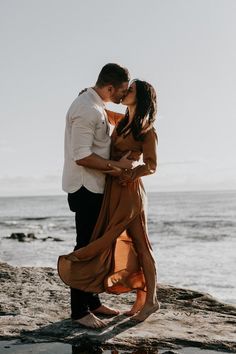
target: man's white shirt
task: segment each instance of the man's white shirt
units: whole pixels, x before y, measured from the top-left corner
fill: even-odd
[[[74,100],[69,109],[66,118],[66,122],[64,148],[64,165],[62,183],[63,190],[68,193],[76,192],[82,186],[95,193],[103,193],[105,184],[105,174],[97,170],[77,165],[75,161],[82,159],[94,153],[108,160],[110,156],[110,147],[109,124],[108,122],[104,103],[96,91],[90,88]]]

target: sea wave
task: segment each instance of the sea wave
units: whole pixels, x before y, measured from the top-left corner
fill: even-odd
[[[26,221],[39,221],[51,219],[53,217],[23,217],[25,218],[21,218],[21,220]]]
[[[236,222],[232,221],[224,220],[209,220],[205,221],[191,220],[179,220],[165,221],[148,219],[148,224],[151,226],[159,226],[157,225],[164,227],[184,227],[196,229],[197,228],[201,229],[204,228],[217,228],[219,227],[232,228],[236,227]]]

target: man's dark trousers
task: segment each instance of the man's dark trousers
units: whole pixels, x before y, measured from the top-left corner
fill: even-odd
[[[103,194],[98,193],[94,193],[82,186],[79,190],[73,193],[68,193],[68,201],[70,209],[75,213],[76,233],[77,233],[75,250],[85,246],[89,243],[100,212],[103,196]],[[101,305],[101,303],[97,294],[82,291],[82,290],[71,288],[71,319],[79,319],[89,314],[89,310],[93,311]]]

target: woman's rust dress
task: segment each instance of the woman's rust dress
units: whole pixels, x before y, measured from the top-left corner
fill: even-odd
[[[64,283],[73,288],[77,288],[87,292],[100,293],[104,291],[117,294],[130,291],[134,289],[141,289],[146,290],[145,285],[145,281],[142,269],[142,252],[148,252],[155,263],[152,253],[152,249],[147,234],[147,225],[145,208],[146,202],[146,194],[140,177],[154,173],[156,169],[157,161],[157,156],[156,152],[157,144],[157,138],[154,127],[146,133],[143,141],[136,141],[131,133],[126,136],[118,136],[115,128],[112,134],[111,155],[111,160],[118,160],[129,151],[132,151],[130,158],[138,161],[142,154],[143,164],[138,166],[133,169],[126,186],[120,185],[118,177],[107,176],[103,202],[98,220],[91,239],[90,243],[86,246],[67,255],[60,256],[58,260],[58,273]],[[114,113],[113,123],[117,117]],[[111,120],[111,114],[108,119]]]

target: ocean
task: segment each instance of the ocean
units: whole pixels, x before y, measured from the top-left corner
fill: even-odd
[[[224,302],[236,304],[236,191],[221,191],[205,192],[157,192],[148,194],[148,222],[149,236],[154,252],[158,267],[158,278],[159,282],[206,292]],[[46,266],[56,268],[58,255],[70,253],[74,247],[75,237],[74,214],[68,208],[66,195],[62,196],[8,197],[0,197],[0,261],[16,266]],[[14,232],[34,233],[37,239],[30,242],[20,242],[16,240],[7,238]]]

